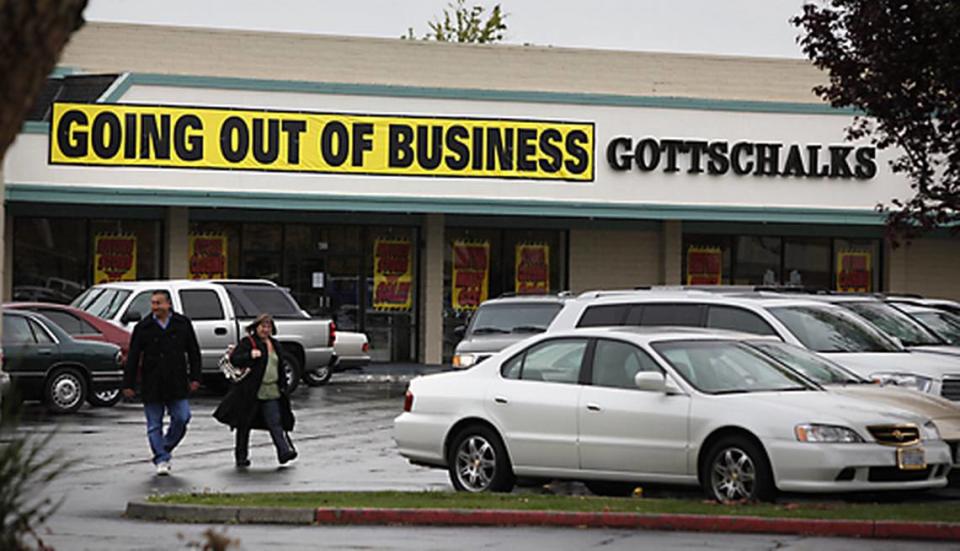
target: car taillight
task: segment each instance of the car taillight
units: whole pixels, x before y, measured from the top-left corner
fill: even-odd
[[[362,346],[362,351],[363,353],[367,353],[369,350],[369,344],[368,342],[364,342]]]
[[[336,325],[332,320],[329,325],[328,342],[328,347],[333,347],[335,343],[336,337]]]
[[[414,397],[412,392],[408,390],[405,394],[404,404],[403,409],[404,412],[410,412],[412,409]]]

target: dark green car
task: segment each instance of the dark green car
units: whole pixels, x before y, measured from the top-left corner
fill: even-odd
[[[76,412],[94,393],[118,389],[122,383],[121,353],[119,347],[111,344],[73,340],[64,330],[44,316],[32,312],[7,310],[3,312],[3,324],[2,341],[4,362],[3,370],[10,375],[13,395],[23,400],[41,400],[51,412],[58,413]]]

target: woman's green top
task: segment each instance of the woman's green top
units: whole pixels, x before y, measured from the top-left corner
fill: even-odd
[[[271,350],[268,355],[266,369],[257,396],[258,400],[273,400],[280,398],[280,392],[277,383],[279,376],[279,358],[275,350]]]

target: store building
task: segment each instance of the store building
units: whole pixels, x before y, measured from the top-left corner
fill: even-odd
[[[376,360],[440,362],[452,352],[453,332],[479,300],[507,293],[536,293],[679,283],[794,284],[849,290],[913,292],[959,299],[957,239],[936,235],[895,250],[885,245],[876,203],[910,195],[909,184],[888,169],[889,153],[843,139],[853,113],[828,108],[809,91],[825,77],[805,61],[507,46],[489,46],[112,24],[89,24],[76,34],[3,166],[6,200],[4,297],[63,299],[100,280],[192,277],[269,278],[289,288],[308,312],[335,317],[340,328],[367,332]]]

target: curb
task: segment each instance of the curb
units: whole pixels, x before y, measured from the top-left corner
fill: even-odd
[[[285,508],[224,507],[159,504],[138,501],[127,503],[126,517],[142,520],[199,523],[359,525],[460,526],[513,526],[643,529],[647,530],[758,534],[764,533],[807,536],[960,541],[960,523],[911,522],[856,520],[835,520],[665,514],[500,510],[439,509]]]

